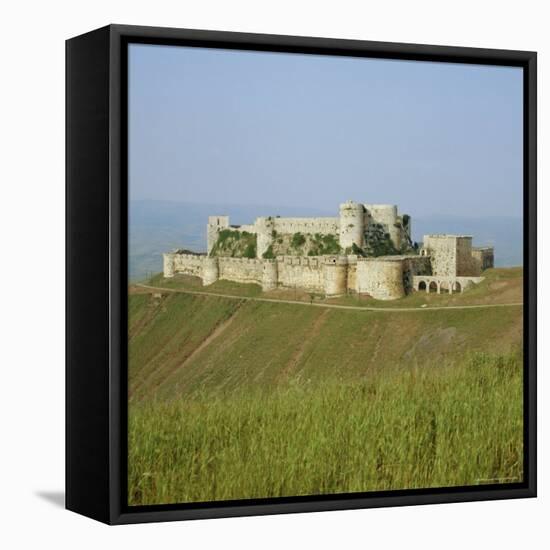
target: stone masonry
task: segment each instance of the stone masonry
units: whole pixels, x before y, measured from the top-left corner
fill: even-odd
[[[472,248],[472,237],[464,235],[426,235],[420,248],[414,246],[410,237],[411,224],[409,216],[398,214],[397,206],[364,204],[349,201],[340,205],[338,218],[296,218],[260,217],[251,225],[230,226],[228,216],[209,216],[207,227],[207,254],[192,254],[177,250],[164,254],[164,276],[168,278],[180,273],[200,277],[206,286],[220,279],[261,285],[264,292],[280,288],[294,288],[330,296],[337,296],[349,293],[367,294],[376,299],[387,300],[398,299],[413,291],[460,291],[480,281],[482,271],[494,265],[494,251],[492,247]],[[306,234],[335,235],[342,253],[336,255],[263,257],[273,241],[275,235],[299,233]],[[256,234],[257,247],[256,258],[232,257],[221,257],[209,255],[221,231],[228,229]],[[404,253],[369,256],[363,251],[372,236],[381,232],[393,250]]]

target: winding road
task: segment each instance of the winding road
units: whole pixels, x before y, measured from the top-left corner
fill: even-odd
[[[458,306],[390,307],[355,306],[287,300],[280,299],[233,295],[217,293],[205,291],[197,291],[181,289],[175,289],[148,285],[136,283],[135,286],[149,290],[158,292],[181,293],[195,295],[201,295],[241,300],[298,305],[310,307],[315,307],[359,311],[371,311],[388,313],[395,312],[412,312],[442,310],[459,310],[508,307],[522,307],[524,303],[490,304],[462,305]]]

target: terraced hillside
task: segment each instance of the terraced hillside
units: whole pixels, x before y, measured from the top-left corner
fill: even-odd
[[[438,486],[493,483],[500,480],[520,481],[522,473],[522,306],[454,310],[378,311],[344,310],[296,304],[263,302],[238,298],[136,289],[129,295],[129,376],[130,422],[129,502],[143,504],[249,498]]]

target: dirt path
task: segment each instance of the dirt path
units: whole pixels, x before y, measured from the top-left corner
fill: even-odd
[[[196,291],[180,289],[173,289],[142,284],[137,283],[135,286],[153,291],[161,292],[180,293],[195,295],[202,295],[241,300],[295,305],[299,305],[307,307],[316,307],[358,311],[372,311],[389,313],[394,312],[413,312],[443,310],[458,310],[509,307],[522,307],[524,303],[492,304],[464,305],[460,306],[443,306],[411,307],[380,307],[358,306],[350,306],[334,304],[304,302],[288,300],[256,297],[231,295],[204,291]]]

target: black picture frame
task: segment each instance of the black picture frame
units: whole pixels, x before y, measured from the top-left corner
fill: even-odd
[[[536,284],[537,59],[536,52],[408,44],[118,25],[110,25],[66,41],[66,508],[109,524],[116,524],[331,510],[532,497],[536,496]],[[129,43],[165,44],[248,50],[285,52],[514,66],[523,68],[524,114],[523,134],[524,146],[524,331],[525,353],[524,376],[524,451],[525,477],[523,483],[434,489],[402,490],[368,493],[189,504],[130,507],[126,504],[127,410],[127,146],[127,47]]]

